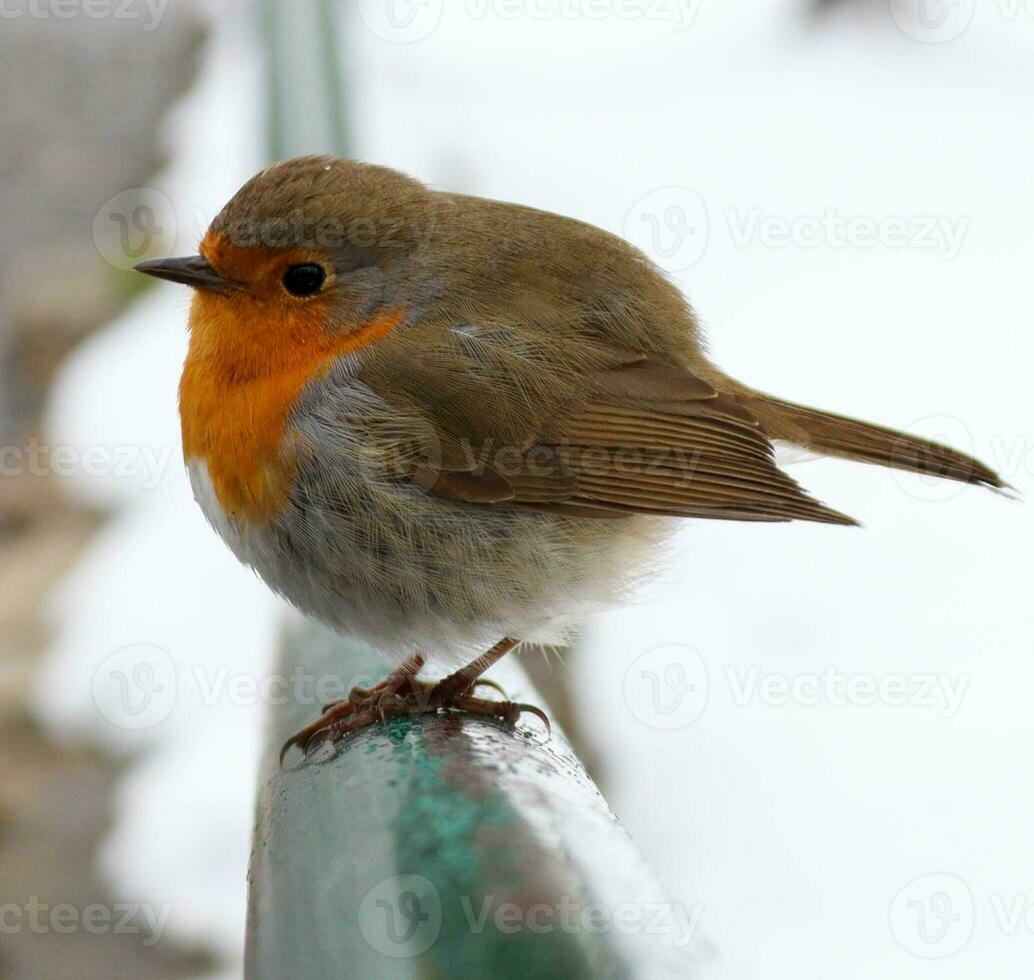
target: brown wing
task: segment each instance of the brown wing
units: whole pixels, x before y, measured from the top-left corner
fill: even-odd
[[[431,494],[472,504],[516,507],[578,518],[612,518],[641,514],[768,522],[798,520],[850,525],[856,522],[814,500],[775,465],[773,446],[750,412],[732,396],[722,394],[688,371],[633,352],[594,347],[592,366],[567,402],[546,399],[539,414],[515,411],[506,422],[490,423],[496,401],[481,393],[481,417],[457,426],[454,411],[428,411],[429,402],[448,403],[448,398],[430,396],[425,382],[419,393],[395,382],[394,399],[416,396],[424,416],[435,428],[436,457],[417,461],[406,474]],[[520,416],[525,426],[513,431],[513,416]],[[476,442],[467,436],[476,427],[480,429]],[[469,374],[454,383],[471,385]],[[510,429],[503,438],[490,436]]]

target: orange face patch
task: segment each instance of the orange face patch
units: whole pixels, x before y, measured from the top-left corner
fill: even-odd
[[[288,266],[303,262],[328,263],[308,249],[274,249],[263,246],[240,247],[211,232],[202,243],[201,252],[219,274],[241,283],[243,288],[225,293],[196,290],[191,308],[189,349],[180,385],[180,410],[184,455],[187,460],[204,460],[220,504],[234,516],[252,523],[263,523],[276,515],[287,503],[295,466],[289,447],[283,446],[287,416],[305,385],[327,373],[336,358],[360,350],[393,332],[404,317],[401,307],[380,312],[351,331],[327,330],[329,313],[326,289],[312,298],[292,298],[280,284]]]

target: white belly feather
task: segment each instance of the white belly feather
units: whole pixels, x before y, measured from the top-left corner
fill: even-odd
[[[504,636],[542,643],[560,643],[591,611],[618,601],[648,551],[654,552],[669,522],[642,516],[620,521],[579,522],[505,508],[458,504],[426,496],[416,488],[395,484],[367,484],[352,459],[351,472],[344,475],[340,458],[331,450],[324,462],[333,468],[333,480],[309,472],[286,513],[262,527],[241,523],[229,515],[218,501],[205,463],[195,460],[188,467],[194,495],[211,524],[242,562],[255,569],[268,585],[303,611],[337,630],[361,638],[393,662],[418,649],[447,667],[472,658]],[[347,487],[344,501],[325,497],[333,482]]]

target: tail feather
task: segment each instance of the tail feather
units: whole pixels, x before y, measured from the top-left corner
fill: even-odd
[[[940,444],[892,429],[794,404],[758,393],[740,397],[740,401],[754,414],[769,437],[812,449],[823,454],[984,486],[998,490],[1010,489],[997,473],[976,459]]]

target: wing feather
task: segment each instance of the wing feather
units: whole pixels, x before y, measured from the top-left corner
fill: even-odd
[[[497,325],[493,328],[422,332],[423,350],[399,349],[366,371],[366,379],[384,398],[408,412],[416,411],[433,431],[433,451],[407,460],[403,473],[429,493],[473,505],[515,507],[577,518],[621,518],[638,513],[746,521],[808,521],[854,525],[854,520],[817,502],[775,465],[773,445],[752,413],[732,395],[720,392],[687,369],[644,354],[587,342],[581,356],[550,349],[549,339]]]

